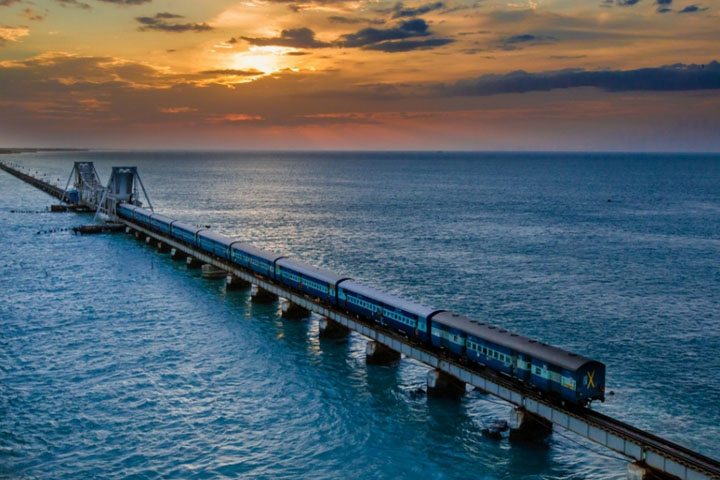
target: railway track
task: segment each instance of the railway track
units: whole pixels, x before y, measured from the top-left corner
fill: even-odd
[[[651,433],[625,423],[593,410],[587,409],[582,416],[585,421],[592,422],[598,427],[634,441],[645,446],[646,450],[654,451],[664,457],[672,458],[696,471],[702,472],[711,478],[720,479],[720,461],[706,456]]]

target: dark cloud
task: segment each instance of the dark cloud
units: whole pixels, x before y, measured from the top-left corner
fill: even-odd
[[[401,2],[396,3],[392,10],[392,18],[410,17],[414,17],[445,8],[445,3],[441,1],[437,1],[432,3],[428,3],[417,7],[407,7]]]
[[[685,7],[678,12],[678,13],[682,14],[689,13],[694,13],[704,11],[709,9],[706,7],[702,7],[698,5],[694,4]]]
[[[503,75],[486,75],[472,79],[462,80],[452,84],[439,86],[438,90],[447,95],[484,96],[500,94],[521,93],[571,88],[592,87],[607,91],[674,91],[720,89],[720,63],[715,60],[706,65],[681,64],[652,68],[619,71],[613,70],[595,71],[579,70],[569,70],[540,73],[529,73],[522,70]]]
[[[327,17],[330,22],[341,24],[348,24],[348,25],[365,23],[368,24],[384,24],[386,20],[380,19],[373,19],[361,17],[334,16],[333,16]]]
[[[454,40],[447,38],[430,38],[432,39],[418,40],[404,40],[389,42],[384,42],[364,47],[366,49],[386,52],[391,53],[405,52],[417,50],[424,50],[443,46],[452,43]]]
[[[278,37],[262,38],[240,37],[253,45],[264,46],[282,46],[296,48],[322,48],[331,46],[330,43],[320,41],[316,39],[314,31],[305,27],[301,28],[282,30]],[[235,43],[232,38],[229,43]]]
[[[641,0],[602,0],[601,6],[607,7],[611,7],[616,5],[622,7],[629,7],[638,4]]]
[[[498,43],[498,47],[504,50],[517,50],[527,45],[538,45],[552,43],[557,40],[555,37],[543,35],[529,34],[519,34],[501,38]]]
[[[411,19],[413,20],[403,21],[397,26],[385,29],[369,28],[362,29],[355,33],[343,35],[338,41],[338,44],[343,47],[364,47],[383,42],[397,40],[402,40],[415,37],[421,37],[430,35],[428,24],[422,19]]]
[[[427,38],[417,39],[421,37],[431,37],[432,35],[425,20],[418,18],[407,20],[403,21],[393,27],[384,29],[366,28],[354,33],[341,36],[336,42],[337,46],[349,48],[357,47],[365,49],[390,53],[405,52],[415,50],[424,50],[444,46],[454,41],[448,38]]]
[[[142,25],[139,28],[140,31],[147,31],[151,30],[176,33],[191,32],[202,32],[211,30],[214,28],[205,23],[181,23],[176,20],[184,18],[183,16],[166,12],[161,12],[152,17],[136,17],[136,21]],[[122,3],[120,2],[112,2],[115,3]]]
[[[92,8],[89,4],[82,2],[78,0],[54,0],[59,4],[64,7],[68,6],[77,8],[86,9],[86,10]]]
[[[306,49],[312,49],[332,47],[357,48],[388,52],[398,52],[439,47],[452,42],[452,39],[442,38],[428,38],[422,41],[412,39],[431,36],[428,25],[423,19],[416,18],[411,20],[403,21],[392,27],[383,29],[375,28],[365,28],[353,33],[344,35],[332,42],[325,42],[317,39],[313,30],[305,27],[283,30],[278,37],[238,37],[253,45],[262,46],[281,46]],[[228,43],[233,44],[237,43],[238,38],[231,38]]]
[[[657,5],[657,12],[660,13],[667,13],[672,11],[671,4],[672,6],[672,0],[655,0],[655,4]]]

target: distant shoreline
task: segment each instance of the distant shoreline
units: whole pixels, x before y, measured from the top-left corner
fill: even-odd
[[[44,152],[52,152],[75,151],[87,151],[87,149],[77,148],[0,148],[0,155],[5,154],[31,153]]]
[[[389,150],[327,150],[283,149],[279,150],[267,149],[165,149],[151,148],[147,149],[83,148],[4,148],[0,147],[0,155],[13,154],[52,152],[89,152],[142,153],[169,153],[196,154],[200,153],[217,154],[228,154],[232,153],[253,154],[318,154],[322,155],[337,154],[408,154],[431,155],[445,154],[454,155],[470,155],[474,154],[487,155],[518,155],[541,156],[553,155],[564,156],[582,155],[593,156],[625,156],[629,155],[650,156],[668,156],[679,155],[702,156],[718,156],[720,152],[704,151],[620,151],[610,150],[606,151],[556,150],[397,150],[393,149]]]

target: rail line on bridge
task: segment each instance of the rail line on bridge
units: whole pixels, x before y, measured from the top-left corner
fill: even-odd
[[[467,384],[474,386],[514,405],[555,425],[601,445],[630,459],[641,469],[630,475],[635,478],[648,478],[661,472],[668,478],[679,478],[685,480],[720,480],[720,461],[711,458],[653,434],[588,408],[570,409],[548,401],[521,384],[486,369],[476,368],[453,361],[404,337],[324,304],[237,265],[210,255],[199,249],[125,219],[119,218],[114,221],[124,224],[128,231],[134,231],[167,247],[171,247],[193,259],[211,265],[277,296],[284,298],[293,304],[329,319],[359,334]],[[6,165],[0,160],[0,168],[58,199],[65,199],[65,192],[61,189]]]

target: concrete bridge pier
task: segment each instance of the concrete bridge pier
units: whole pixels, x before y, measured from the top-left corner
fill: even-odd
[[[134,233],[133,232],[132,228],[128,226],[126,226],[125,229],[125,233],[130,234]]]
[[[226,291],[242,290],[250,288],[251,284],[247,281],[242,279],[241,278],[231,274],[226,275],[226,280],[225,287]]]
[[[251,301],[255,303],[262,304],[267,304],[275,302],[279,299],[277,295],[262,288],[255,284],[253,284],[251,288]]]
[[[134,232],[134,237],[138,240],[142,240],[143,236],[143,234],[141,232],[137,231]]]
[[[201,262],[195,258],[190,255],[189,254],[186,258],[186,265],[188,269],[197,269],[201,267]]]
[[[338,339],[347,337],[350,333],[350,329],[335,321],[325,317],[321,317],[319,321],[319,335],[321,338],[332,339]]]
[[[175,248],[172,248],[170,251],[170,257],[174,260],[180,260],[183,254],[182,252]]]
[[[436,369],[428,371],[426,379],[427,385],[427,392],[429,396],[442,397],[459,397],[465,393],[465,383],[458,379],[446,373]]]
[[[676,480],[679,478],[667,473],[659,471],[641,462],[636,462],[628,464],[627,476],[628,480]]]
[[[516,418],[516,426],[510,429],[509,440],[529,441],[538,440],[542,440],[549,436],[552,432],[552,423],[545,419],[529,412],[522,408],[515,408]]]
[[[212,279],[217,279],[226,277],[226,271],[215,266],[210,264],[203,264],[201,268],[201,274],[203,278]]]
[[[289,320],[299,320],[304,319],[309,317],[311,312],[303,307],[289,301],[285,301],[281,306],[282,312],[282,318]]]
[[[373,365],[391,365],[399,362],[401,358],[400,352],[395,351],[381,343],[374,341],[369,341],[366,345],[366,363]]]
[[[154,240],[150,235],[147,235],[145,239],[145,243],[148,245],[151,245]]]
[[[164,242],[158,241],[157,244],[157,249],[159,253],[169,253],[170,251],[170,247],[166,244]]]

